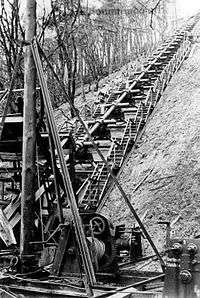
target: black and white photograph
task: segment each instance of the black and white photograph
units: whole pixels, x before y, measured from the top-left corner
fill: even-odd
[[[194,298],[200,298],[200,0],[0,0],[0,298]]]

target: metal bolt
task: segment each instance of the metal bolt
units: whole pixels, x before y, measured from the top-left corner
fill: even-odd
[[[188,252],[192,255],[196,254],[198,249],[197,245],[193,243],[189,243],[191,244],[188,244],[187,248]]]
[[[67,251],[68,254],[71,255],[75,255],[76,253],[75,247],[70,247]]]
[[[172,249],[175,255],[176,254],[181,254],[183,249],[182,245],[179,243],[174,243],[173,247],[172,248]]]
[[[180,273],[180,278],[183,283],[190,283],[192,279],[192,277],[191,273],[187,270],[182,270]]]

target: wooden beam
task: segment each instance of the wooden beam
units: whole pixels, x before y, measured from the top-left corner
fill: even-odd
[[[21,93],[19,92],[24,92],[24,89],[12,89],[13,94],[14,93],[17,92]],[[8,90],[0,90],[0,95],[4,94],[8,92]],[[37,86],[36,90],[40,90],[39,86],[38,88]],[[3,98],[1,99],[0,100],[0,101],[4,99]]]
[[[23,118],[20,114],[20,116],[13,115],[14,114],[10,115],[7,115],[5,118],[5,123],[21,123],[23,122]],[[0,117],[0,122],[2,121],[2,117]]]
[[[31,49],[29,45],[25,47],[24,68],[25,66],[24,75],[24,114],[23,137],[23,146],[22,169],[22,186],[21,209],[21,227],[20,250],[20,254],[22,258],[27,254],[31,253],[32,248],[29,244],[30,241],[33,241],[34,235],[34,213],[35,191],[35,183],[36,169],[35,165],[36,151],[36,109],[35,105],[36,97],[35,99],[36,87],[36,71]],[[34,37],[36,33],[36,0],[26,0],[26,23],[25,40],[30,43]]]
[[[75,229],[76,237],[79,247],[84,269],[86,276],[88,285],[92,285],[96,283],[96,280],[94,270],[86,240],[81,219],[79,213],[72,185],[66,163],[64,157],[64,153],[62,148],[55,121],[49,93],[48,90],[47,84],[43,70],[41,60],[39,54],[37,43],[34,41],[32,45],[32,49],[37,69],[37,72],[42,92],[43,96],[44,102],[47,118],[56,150],[58,155],[59,160],[63,177],[63,181],[66,193],[67,194],[66,201],[69,205],[71,210]],[[87,286],[86,289],[87,292]]]

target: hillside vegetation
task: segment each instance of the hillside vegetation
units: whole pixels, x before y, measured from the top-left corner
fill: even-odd
[[[161,227],[157,222],[158,220],[177,221],[174,225],[172,234],[181,237],[194,237],[200,234],[200,126],[200,47],[197,42],[194,46],[189,58],[184,63],[181,69],[174,76],[155,109],[142,134],[140,141],[131,152],[124,165],[119,179],[124,189],[129,196],[132,203],[140,216],[145,214],[144,223],[158,248],[162,251],[165,241],[165,227]],[[115,219],[115,223],[123,222],[131,225],[134,220],[128,209],[125,205],[119,192],[115,188],[111,193],[102,212]],[[135,187],[149,172],[150,174],[146,180],[134,194],[133,191]],[[196,31],[200,30],[198,25]]]

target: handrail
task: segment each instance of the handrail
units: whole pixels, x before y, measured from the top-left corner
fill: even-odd
[[[142,115],[142,119],[143,117],[143,104],[141,101],[139,104],[135,118],[135,122],[136,122],[138,117],[139,117],[139,122],[140,120]],[[139,115],[140,112],[141,114],[141,116],[137,116]]]
[[[99,194],[99,184],[102,172],[104,170],[105,166],[104,164],[103,164],[99,172],[99,174],[97,180],[97,189],[94,196],[93,200],[96,200],[96,198]]]
[[[114,165],[116,161],[116,149],[117,145],[115,144],[113,148],[113,154],[114,154],[113,159]]]
[[[149,116],[151,108],[153,104],[153,88],[152,86],[149,90],[148,94],[147,95],[145,103],[145,107],[148,108],[146,116],[144,120],[146,122]]]
[[[120,142],[120,144],[121,146],[125,137],[126,132],[129,125],[130,120],[129,120],[127,121],[126,122],[126,126],[125,126],[123,135]]]
[[[127,149],[130,141],[131,141],[131,137],[129,137],[126,143],[125,147],[123,151],[123,155],[121,160],[120,163],[120,168],[122,166],[122,162],[123,163],[126,156]]]
[[[177,66],[182,62],[188,51],[189,44],[188,40],[183,40],[180,42],[180,46],[176,53],[173,55],[167,63],[166,66],[161,68],[162,69],[161,73],[157,74],[157,77],[150,87],[147,93],[144,101],[139,103],[136,113],[133,119],[136,125],[136,131],[135,135],[134,140],[137,138],[141,128],[141,123],[146,122],[149,116],[152,106],[154,106],[157,101],[159,97],[164,92],[165,86],[169,81],[173,73],[177,71]],[[113,155],[112,160],[114,165],[116,162],[116,154],[121,148],[122,152],[122,157],[120,161],[120,167],[123,162],[126,155],[127,149],[131,140],[132,136],[131,128],[132,128],[130,119],[126,123],[120,143],[121,147],[123,143],[123,147],[119,148],[114,143],[110,148],[108,156]],[[104,191],[109,179],[109,174],[101,192],[99,197],[100,199]],[[122,91],[117,100],[113,101],[116,107],[118,101],[123,95],[126,90],[122,90]],[[100,171],[98,174],[97,180],[100,178],[103,168],[102,166]],[[99,193],[97,192],[92,196],[96,199],[98,197]],[[99,105],[96,106],[95,112],[99,109]],[[94,184],[90,183],[90,187],[95,186]],[[138,74],[137,81],[140,76]],[[144,107],[146,107],[144,115]],[[157,59],[159,56],[157,54]],[[113,94],[111,92],[110,96]],[[106,114],[108,114],[106,110]],[[105,118],[105,114],[103,117]]]
[[[157,79],[154,83],[154,85],[156,88],[158,83],[160,77],[161,88],[160,89],[160,93],[162,93],[165,87],[166,82],[170,79],[170,74],[173,73],[170,69],[170,67],[171,59],[168,64],[163,70]],[[180,61],[177,61],[177,57],[179,56],[183,56],[181,55],[181,51],[185,52],[183,48],[184,48],[190,43],[187,38],[184,31],[184,40],[180,41],[180,48],[178,49],[175,61],[176,62],[179,64]],[[113,110],[118,103],[119,102],[125,97],[127,90],[122,90],[122,94],[118,97],[118,99],[114,101],[113,105],[108,109],[104,115],[102,120],[108,116],[104,116],[110,113],[107,113],[111,110]],[[160,55],[167,49],[173,40],[176,40],[176,36],[175,35],[166,47],[165,45],[165,49],[160,52],[162,53],[158,53],[153,61],[151,61],[150,65],[158,59],[159,59]],[[143,71],[129,88],[131,91],[133,87],[134,89],[135,83],[135,82],[139,80],[146,72],[150,68],[146,67]],[[95,127],[99,125],[99,123],[97,123],[90,129],[95,130],[94,126]],[[99,105],[97,105],[95,111],[100,107],[99,106]],[[175,69],[177,69],[177,65],[176,64]],[[136,120],[138,115],[136,113]],[[92,115],[93,117],[95,112]],[[112,94],[111,92],[110,97]],[[174,59],[174,57],[171,58]]]
[[[107,160],[108,160],[110,156],[115,145],[115,139],[111,139],[111,145],[107,155]]]
[[[140,101],[138,108],[137,107],[137,111],[136,114],[134,118],[134,120],[136,123],[138,116],[141,103]]]
[[[76,194],[78,196],[82,190],[83,188],[84,190],[85,185],[88,184],[86,189],[85,190],[83,195],[82,197],[83,199],[86,193],[89,188],[90,184],[92,180],[91,180],[94,176],[98,167],[98,164],[96,164],[93,171],[91,176],[87,178],[77,191]],[[81,203],[81,199],[80,198],[79,203]]]
[[[130,119],[129,121],[129,136],[131,139],[132,131],[132,123]]]
[[[147,105],[149,98],[152,92],[152,88],[154,87],[150,87],[150,89],[149,89],[145,99],[145,103],[144,101],[145,107]]]
[[[153,96],[154,98],[154,95],[157,102],[158,94],[162,93],[164,84],[165,84],[167,80],[168,83],[169,74],[170,72],[170,75],[174,73],[176,68],[174,66],[177,61],[177,57],[181,55],[181,50],[178,50],[178,51],[172,58],[163,70],[154,83],[154,84],[147,94],[145,103],[148,104],[149,102],[149,108],[147,116],[145,120],[147,119],[150,111],[151,106],[153,103]],[[138,119],[139,121],[139,125],[135,128],[137,129],[135,139],[136,140],[138,135],[142,119],[141,118],[143,117],[139,117],[139,113],[141,112],[142,105],[140,102],[134,119],[136,124]],[[109,180],[109,175],[106,182],[104,185],[104,187],[99,198],[99,202],[101,202],[104,192]],[[127,141],[126,145],[123,152],[123,156],[124,156],[130,141],[130,137]],[[124,158],[121,159],[120,166],[121,166],[124,160]],[[183,55],[185,58],[186,52],[187,51],[183,51],[184,55]],[[167,76],[164,75],[166,71],[167,70]],[[126,125],[126,130],[128,126],[129,125]],[[125,131],[123,137],[123,139],[125,135]]]
[[[136,134],[138,135],[140,130],[141,124],[143,120],[141,117],[139,120],[138,126],[136,128],[136,132],[137,130]]]
[[[108,183],[111,176],[109,172],[108,175],[102,190],[99,196],[99,203],[101,200],[103,195]],[[113,151],[114,156],[113,160],[113,165],[112,164],[111,168],[113,168],[113,166],[114,165],[116,160],[115,161],[116,155],[116,150],[117,146],[114,142],[112,146],[112,150],[111,150],[109,155],[107,156],[110,156]]]
[[[101,192],[99,196],[99,198],[98,205],[99,205],[101,201],[106,188],[110,180],[111,175],[109,172],[105,182]],[[114,165],[114,163],[111,167],[112,170]]]
[[[93,172],[90,178],[88,179],[90,180],[88,184],[88,186],[83,197],[83,199],[85,195],[87,191],[87,190],[91,190],[88,197],[88,202],[90,198],[92,196],[92,192],[93,188],[96,183],[94,185],[93,177],[94,179],[95,174],[97,174],[98,172],[98,178],[97,176],[96,181],[98,181],[99,177],[99,164],[97,164],[94,171]]]
[[[97,180],[99,179],[102,172],[105,166],[103,163],[100,169],[99,174]]]
[[[101,192],[99,196],[99,198],[98,205],[100,203],[106,188],[110,180],[111,175],[110,174],[109,172],[108,175],[103,187]]]
[[[77,197],[79,195],[82,190],[82,188],[83,190],[85,186],[89,181],[90,179],[89,176],[79,188],[76,193]],[[87,190],[86,189],[86,191],[87,191]],[[79,200],[78,199],[78,201],[79,201]]]
[[[178,39],[177,35],[174,35],[167,44],[156,56],[149,64],[133,82],[128,89],[128,90],[125,89],[117,100],[115,100],[111,106],[106,112],[102,118],[102,120],[105,120],[112,112],[115,108],[126,96],[128,92],[132,90],[140,79],[149,71],[152,66],[163,54],[171,45],[175,41]],[[91,134],[96,130],[99,125],[99,123],[97,123],[89,130],[90,134]],[[183,30],[179,32],[184,34],[185,30]],[[183,41],[181,37],[180,44],[181,46],[182,41]],[[85,134],[84,139],[88,137]],[[178,32],[177,33],[178,35]],[[179,43],[179,40],[178,41]]]

